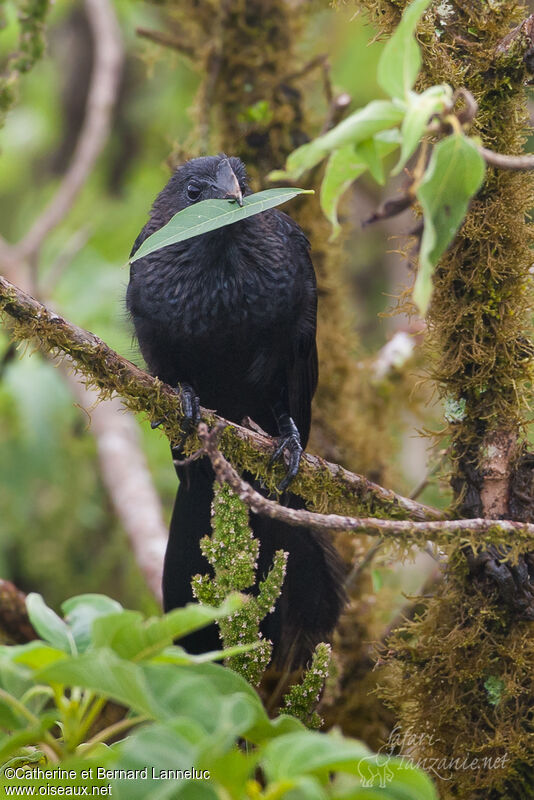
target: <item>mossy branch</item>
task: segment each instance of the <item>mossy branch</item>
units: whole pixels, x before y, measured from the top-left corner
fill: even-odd
[[[415,545],[423,548],[429,538],[441,545],[458,545],[468,543],[474,547],[490,545],[511,545],[510,553],[512,557],[521,550],[521,545],[532,547],[534,539],[534,524],[505,520],[483,519],[466,519],[431,521],[396,520],[375,518],[358,518],[336,514],[322,514],[288,508],[264,497],[243,480],[218,449],[218,439],[223,422],[210,431],[204,423],[199,424],[199,434],[218,480],[229,485],[238,497],[255,513],[279,520],[293,526],[305,526],[315,530],[349,531],[383,537],[405,546]]]
[[[0,276],[0,312],[11,317],[14,339],[35,341],[43,351],[66,354],[72,361],[75,369],[86,377],[87,383],[97,388],[101,398],[108,398],[116,393],[122,397],[125,406],[136,412],[144,413],[153,421],[164,420],[162,426],[171,442],[176,444],[183,435],[181,424],[183,418],[179,396],[171,387],[154,378],[114,351],[95,335],[67,321]],[[342,513],[354,513],[399,519],[436,520],[441,518],[441,512],[403,497],[337,465],[329,463],[318,457],[306,454],[302,460],[299,474],[292,485],[292,490],[308,501],[310,506],[320,511],[335,510]],[[261,475],[272,491],[283,475],[284,466],[269,467],[269,462],[274,449],[271,437],[225,421],[209,410],[201,409],[202,419],[211,427],[222,421],[226,425],[219,444],[222,453],[239,469],[245,469],[257,476]],[[198,438],[193,436],[188,439],[186,450],[191,452],[200,445]]]

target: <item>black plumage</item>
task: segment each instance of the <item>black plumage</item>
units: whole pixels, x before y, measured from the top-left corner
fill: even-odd
[[[287,484],[296,471],[309,435],[312,397],[317,384],[316,317],[316,283],[307,238],[292,218],[277,210],[269,210],[245,220],[165,248],[133,263],[126,301],[143,355],[151,373],[179,389],[193,420],[199,402],[235,423],[248,416],[271,435],[280,437],[280,447],[290,453]],[[262,626],[263,634],[273,641],[275,659],[298,665],[306,662],[314,645],[332,632],[343,604],[342,563],[328,539],[318,533],[251,515],[252,529],[260,541],[259,580],[267,573],[276,549],[289,551],[288,567],[281,598]],[[167,610],[192,600],[191,575],[210,570],[199,549],[198,540],[209,531],[213,473],[206,458],[178,470],[180,484],[172,518],[163,579],[164,605]],[[241,203],[242,194],[248,194],[245,168],[238,159],[222,155],[193,159],[178,169],[155,201],[149,220],[136,240],[132,255],[149,235],[166,224],[175,213],[201,199],[229,197]],[[214,629],[188,637],[187,646],[199,651],[218,646]],[[282,501],[294,507],[303,507],[298,497],[285,492]]]

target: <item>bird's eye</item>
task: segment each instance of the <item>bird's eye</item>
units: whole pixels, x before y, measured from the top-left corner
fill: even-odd
[[[189,200],[194,201],[198,199],[201,193],[200,187],[197,184],[191,183],[187,185],[187,195]]]

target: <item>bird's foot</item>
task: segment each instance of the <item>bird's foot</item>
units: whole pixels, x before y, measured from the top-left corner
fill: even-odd
[[[472,552],[468,556],[468,561],[471,574],[476,578],[489,580],[495,585],[502,600],[519,619],[534,621],[534,554],[521,554],[515,564],[504,560],[506,554],[503,549],[491,545],[487,550],[475,556]]]
[[[285,491],[296,476],[299,468],[303,451],[298,431],[294,425],[294,429],[278,438],[277,442],[277,446],[270,460],[271,465],[280,459],[286,450],[288,453],[288,458],[285,477],[280,483],[276,489],[280,492]]]
[[[180,399],[183,417],[182,426],[183,433],[180,444],[183,444],[192,431],[198,424],[201,418],[200,411],[200,402],[198,397],[191,385],[186,383],[179,383],[174,389]],[[158,427],[165,421],[162,419],[151,423],[152,430]]]

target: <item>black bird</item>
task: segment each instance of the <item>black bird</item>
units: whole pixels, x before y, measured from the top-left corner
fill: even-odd
[[[235,423],[248,416],[270,434],[280,438],[273,459],[288,451],[289,464],[281,489],[286,489],[298,469],[300,458],[309,436],[312,398],[317,384],[316,317],[316,282],[307,239],[298,225],[285,213],[270,209],[245,220],[154,252],[132,264],[126,300],[141,350],[150,372],[179,390],[191,423],[198,419],[199,402]],[[315,645],[332,633],[344,602],[342,561],[327,537],[304,528],[297,528],[251,514],[251,526],[260,543],[258,582],[264,577],[278,548],[289,552],[286,579],[275,610],[263,623],[262,633],[273,642],[275,663],[297,667],[306,663]],[[163,576],[164,608],[168,610],[192,601],[191,576],[211,569],[199,550],[199,539],[209,531],[214,473],[206,457],[186,467],[177,467],[180,482],[171,523]],[[249,193],[245,168],[239,159],[222,155],[192,159],[177,169],[154,203],[149,220],[134,243],[132,256],[147,237],[166,224],[174,214],[200,200],[229,197],[241,205],[243,195]],[[185,638],[186,647],[198,653],[220,645],[214,627]],[[286,491],[281,501],[293,507],[303,507],[303,501]]]

